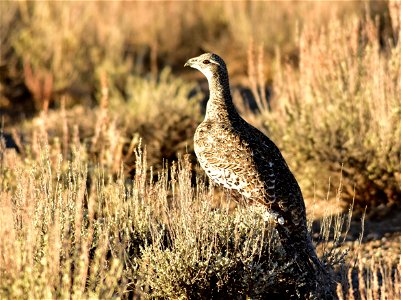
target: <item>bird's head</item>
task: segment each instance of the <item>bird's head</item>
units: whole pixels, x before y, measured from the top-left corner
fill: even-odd
[[[190,59],[185,63],[184,67],[188,66],[197,69],[203,73],[207,78],[209,80],[217,74],[226,74],[227,72],[226,66],[222,58],[215,54],[211,53],[206,53],[199,56]]]

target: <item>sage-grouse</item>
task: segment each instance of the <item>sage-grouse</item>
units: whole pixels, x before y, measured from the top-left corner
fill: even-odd
[[[288,256],[293,257],[316,270],[322,271],[323,269],[312,244],[307,229],[305,206],[302,194],[297,182],[276,145],[265,135],[260,131],[246,122],[238,113],[233,104],[229,84],[228,75],[225,63],[217,54],[206,53],[190,59],[184,64],[199,70],[206,76],[209,84],[210,96],[207,105],[205,119],[197,128],[194,138],[194,146],[197,157],[201,166],[212,181],[229,189],[237,190],[245,199],[247,203],[259,203],[265,206],[268,213],[275,218],[275,227],[278,231],[281,242]]]

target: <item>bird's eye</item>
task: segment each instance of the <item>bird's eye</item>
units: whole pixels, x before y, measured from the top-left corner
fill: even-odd
[[[209,64],[211,62],[209,60],[205,60],[204,59],[203,64]]]

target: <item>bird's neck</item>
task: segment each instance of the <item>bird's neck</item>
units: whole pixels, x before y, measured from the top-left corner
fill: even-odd
[[[227,74],[213,74],[215,75],[208,78],[210,94],[208,102],[207,102],[205,119],[221,119],[230,118],[234,116],[238,115],[233,103],[230,91],[228,76]]]

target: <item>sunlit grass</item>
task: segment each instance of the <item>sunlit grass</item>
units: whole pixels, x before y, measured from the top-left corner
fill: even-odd
[[[199,178],[192,184],[192,166],[188,157],[181,158],[170,167],[166,167],[154,177],[146,162],[146,153],[139,149],[134,150],[136,158],[136,173],[132,180],[126,178],[121,170],[115,173],[87,159],[90,145],[70,144],[71,159],[64,159],[61,147],[37,133],[41,138],[31,153],[22,158],[12,150],[1,149],[1,217],[1,292],[4,297],[53,298],[101,298],[138,296],[147,297],[206,297],[214,295],[234,296],[238,293],[254,297],[275,293],[286,277],[293,262],[280,259],[281,247],[273,229],[266,224],[257,208],[239,207],[231,212],[224,207],[217,209],[212,206],[213,191]],[[319,236],[322,258],[328,270],[333,270],[345,296],[348,292],[347,283],[351,284],[352,261],[359,263],[358,250],[344,257],[343,237],[351,216],[329,215],[323,220]],[[359,281],[365,283],[364,294],[385,292],[389,295],[397,295],[398,273],[393,274],[393,265],[372,261],[370,275],[365,277],[365,265],[359,264]],[[383,281],[378,282],[375,276],[383,276]]]
[[[7,65],[7,81],[24,83],[31,94],[38,116],[9,129],[19,151],[6,148],[3,137],[0,142],[0,298],[180,298],[243,297],[257,298],[282,292],[283,287],[296,289],[299,283],[291,272],[294,261],[283,260],[282,250],[274,229],[264,222],[257,207],[233,206],[231,196],[210,186],[192,154],[192,135],[201,118],[200,89],[173,74],[165,65],[180,66],[201,49],[223,55],[235,83],[248,70],[250,80],[247,85],[255,97],[259,112],[239,106],[244,117],[263,130],[279,145],[302,187],[304,195],[322,203],[335,198],[336,212],[328,212],[320,220],[320,231],[313,234],[320,257],[335,283],[323,287],[341,299],[401,299],[401,262],[397,256],[383,254],[383,259],[364,257],[361,240],[346,241],[353,209],[343,203],[354,199],[358,205],[396,207],[400,200],[400,145],[401,88],[399,8],[395,2],[381,3],[394,21],[389,25],[372,21],[374,5],[366,5],[366,14],[358,15],[360,4],[339,4],[327,10],[327,4],[303,3],[283,3],[267,11],[260,2],[162,4],[113,2],[109,4],[97,3],[3,2],[1,23],[1,67]],[[2,81],[0,104],[13,105],[4,91]],[[313,208],[308,200],[309,226],[313,221]],[[272,98],[268,99],[266,92],[267,82],[272,84]],[[381,33],[382,28],[391,28],[391,34]],[[235,93],[236,105],[243,102]]]

